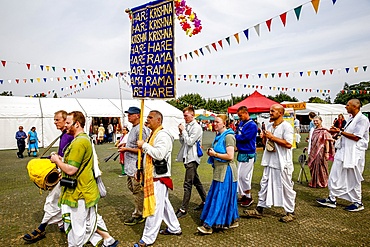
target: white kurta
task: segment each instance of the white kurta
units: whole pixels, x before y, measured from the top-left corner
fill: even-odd
[[[330,192],[329,195],[331,198],[338,197],[354,203],[356,202],[360,203],[362,199],[361,190],[361,182],[364,180],[362,175],[365,164],[365,152],[368,148],[369,136],[369,119],[360,112],[355,115],[355,117],[348,120],[343,132],[354,134],[360,138],[357,142],[349,139],[343,136],[341,138],[341,148],[337,149],[329,176],[328,187]]]
[[[278,206],[283,207],[286,212],[290,213],[294,212],[296,193],[293,189],[292,173],[294,169],[292,158],[292,150],[281,146],[275,143],[276,152],[270,152],[265,149],[260,165],[265,166],[260,184],[261,188],[258,194],[259,198],[258,205],[256,206],[265,207]],[[284,121],[273,130],[271,122],[267,127],[267,130],[272,132],[275,137],[286,140],[286,141],[293,144],[293,137],[294,131],[292,126],[288,122]]]

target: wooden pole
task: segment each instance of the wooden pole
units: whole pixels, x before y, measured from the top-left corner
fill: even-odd
[[[140,110],[141,108],[140,115],[140,121],[139,136],[139,140],[142,140],[143,132],[143,121],[144,105],[144,99],[141,99],[141,105]],[[138,149],[138,170],[142,169],[141,168],[141,158],[142,160],[141,153],[142,153],[141,149]]]

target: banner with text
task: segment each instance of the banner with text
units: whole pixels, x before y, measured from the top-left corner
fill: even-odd
[[[174,10],[173,1],[163,0],[154,1],[132,9],[131,46],[130,62],[131,72],[131,76],[132,96],[136,98],[175,98],[175,86],[174,43]]]

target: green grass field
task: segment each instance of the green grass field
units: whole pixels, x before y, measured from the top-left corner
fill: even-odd
[[[370,166],[365,166],[362,195],[365,210],[353,214],[342,209],[349,204],[345,200],[338,199],[337,209],[324,208],[317,205],[314,199],[328,196],[328,189],[313,189],[308,187],[305,178],[303,184],[297,183],[297,179],[300,168],[298,157],[307,143],[300,143],[299,148],[293,151],[295,168],[293,176],[295,183],[294,188],[297,193],[296,204],[296,210],[297,220],[288,224],[281,223],[277,220],[284,214],[283,208],[274,208],[266,210],[263,219],[248,219],[241,217],[239,228],[214,233],[208,236],[202,236],[198,234],[196,228],[200,223],[200,212],[189,210],[188,216],[180,220],[183,232],[182,236],[158,236],[155,246],[304,246],[370,246],[370,239],[368,231],[370,220],[369,210],[370,206]],[[38,189],[29,179],[26,168],[27,162],[32,158],[17,159],[15,150],[1,151],[0,180],[0,243],[4,246],[21,246],[25,245],[21,237],[39,225],[43,215],[43,206],[47,192],[40,194]],[[100,166],[103,171],[103,180],[108,190],[108,196],[99,202],[99,212],[103,217],[112,235],[122,243],[118,246],[131,246],[141,238],[144,224],[129,227],[123,224],[124,220],[130,216],[133,209],[133,199],[126,186],[126,178],[118,178],[121,168],[117,161],[104,162],[103,159],[115,151],[112,143],[96,146],[100,161]],[[179,148],[179,142],[175,140],[172,158],[172,177],[174,181],[175,189],[170,192],[170,199],[175,210],[180,206],[183,194],[182,186],[184,173],[183,163],[174,162]],[[47,228],[46,238],[31,246],[67,246],[65,235],[59,232],[57,226],[53,225]],[[262,170],[260,163],[262,151],[258,151],[258,158],[254,170],[252,194],[256,202]],[[207,191],[212,178],[212,167],[206,164],[206,158],[203,158],[198,171]],[[204,150],[209,147],[214,137],[213,133],[205,132],[203,139]],[[201,202],[197,193],[194,189],[189,208],[193,208]],[[240,208],[239,212],[242,217],[244,208]],[[368,150],[367,155],[367,164],[370,157]],[[309,177],[309,171],[306,165],[306,172]],[[302,140],[306,139],[303,134]],[[255,202],[251,207],[255,207]]]

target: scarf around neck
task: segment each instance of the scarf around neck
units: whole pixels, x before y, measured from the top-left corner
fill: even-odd
[[[226,135],[230,134],[234,135],[234,131],[233,130],[229,128],[228,130],[227,128],[224,132],[217,134],[212,144],[212,146],[215,152],[223,154],[227,153],[226,152]],[[208,162],[210,164],[214,164],[214,159],[220,162],[230,162],[219,158],[213,157],[209,157]]]
[[[144,198],[143,213],[143,217],[145,218],[149,216],[154,215],[156,202],[154,194],[153,172],[153,159],[150,155],[146,154],[145,164],[144,175]],[[152,132],[148,139],[148,144],[152,146],[154,146],[154,141],[159,131],[163,129],[162,125]]]

